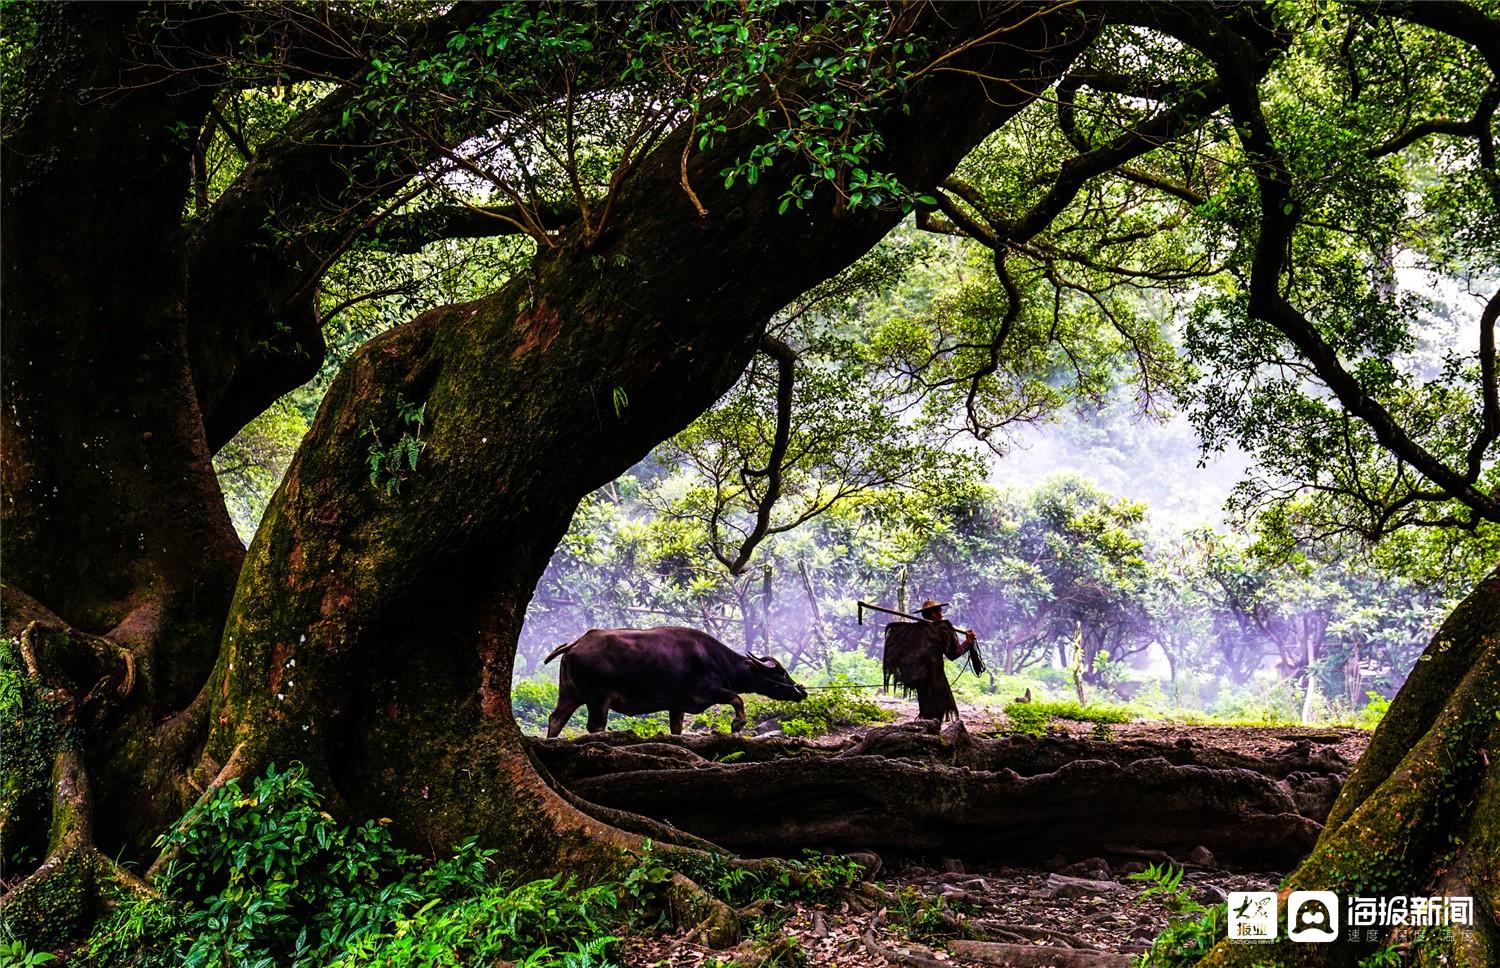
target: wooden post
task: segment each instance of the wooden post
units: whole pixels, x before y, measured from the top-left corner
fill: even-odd
[[[772,580],[773,570],[771,565],[767,564],[763,570],[763,576],[761,602],[761,629],[764,653],[766,655],[771,655],[772,651],[770,619],[771,615],[772,593]]]
[[[798,569],[810,607],[811,629],[818,655],[826,673],[832,675],[832,652],[825,634],[819,605],[805,559],[798,559]]]
[[[748,580],[732,585],[740,608],[745,652],[752,655],[755,637],[754,632],[754,619],[749,599]]]

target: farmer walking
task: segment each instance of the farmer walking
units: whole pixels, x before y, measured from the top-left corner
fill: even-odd
[[[920,718],[944,720],[958,717],[958,709],[945,672],[944,659],[955,660],[967,655],[976,676],[985,670],[976,647],[976,636],[973,630],[958,631],[942,614],[948,603],[929,599],[923,603],[919,613],[921,620],[914,622],[893,622],[886,626],[883,670],[886,688],[893,681],[901,685],[906,695],[916,691]]]

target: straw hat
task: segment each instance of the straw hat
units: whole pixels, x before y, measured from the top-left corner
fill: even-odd
[[[934,609],[941,609],[946,607],[951,603],[945,602],[940,602],[930,599],[924,601],[919,611],[922,613]]]

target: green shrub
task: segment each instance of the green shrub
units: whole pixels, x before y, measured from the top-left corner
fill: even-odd
[[[810,690],[807,699],[801,702],[768,702],[756,704],[754,720],[759,721],[780,717],[782,734],[789,736],[810,737],[821,736],[839,727],[867,725],[891,721],[895,714],[878,704],[845,675],[835,675],[828,685]]]
[[[619,940],[608,932],[617,920],[618,886],[610,883],[575,890],[570,882],[554,878],[516,884],[503,879],[445,904],[435,899],[394,922],[391,930],[364,936],[345,946],[343,956],[332,963],[335,968],[357,968],[373,964],[394,968],[490,964],[499,957],[535,968],[557,965],[571,968],[606,965],[608,949]]]
[[[1357,722],[1359,728],[1370,730],[1375,729],[1388,711],[1391,704],[1391,700],[1382,696],[1378,693],[1371,691],[1366,693],[1367,703],[1358,711]]]
[[[394,845],[387,828],[376,822],[344,827],[321,809],[316,790],[301,766],[271,770],[244,790],[237,779],[223,785],[158,841],[181,852],[159,882],[163,898],[126,897],[100,923],[79,956],[85,964],[114,966],[199,965],[205,966],[444,965],[492,964],[497,959],[518,961],[534,968],[600,968],[619,896],[614,884],[580,889],[558,878],[526,882],[494,869],[494,853],[469,840],[450,856],[431,863]]]
[[[613,714],[611,718],[612,728],[627,730],[642,738],[646,738],[669,733],[670,725],[668,714],[663,712],[634,716]]]
[[[1055,718],[1084,722],[1110,724],[1121,724],[1129,722],[1135,717],[1128,707],[1098,703],[1081,704],[1071,700],[1049,702],[1034,702],[1026,705],[1040,706]]]
[[[528,732],[545,732],[551,712],[556,707],[558,696],[558,686],[554,680],[542,678],[516,680],[512,683],[511,696],[513,714],[522,730]]]
[[[1182,885],[1183,869],[1167,865],[1151,864],[1146,871],[1128,875],[1129,879],[1148,883],[1147,889],[1137,898],[1137,902],[1158,896],[1171,914],[1168,925],[1136,963],[1140,968],[1187,968],[1198,963],[1226,932],[1226,905],[1205,906],[1193,899],[1189,890]]]
[[[1013,702],[1005,707],[1005,713],[1010,723],[1008,732],[1015,735],[1038,737],[1045,734],[1052,721],[1052,714],[1044,708],[1045,704],[1035,702],[1025,703],[1017,703]]]
[[[780,728],[783,735],[792,738],[810,738],[820,735],[817,725],[800,718],[794,718],[781,721]]]
[[[1082,704],[1072,700],[1052,701],[1012,702],[1005,707],[1004,711],[1011,724],[1009,733],[1030,736],[1042,736],[1055,718],[1095,724],[1095,738],[1112,739],[1112,733],[1106,728],[1110,725],[1128,723],[1135,717],[1127,707],[1098,703]]]

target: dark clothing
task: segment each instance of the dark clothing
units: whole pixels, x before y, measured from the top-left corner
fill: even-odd
[[[958,710],[943,667],[943,659],[957,659],[969,649],[967,643],[961,640],[951,623],[945,619],[934,622],[896,622],[886,625],[883,672],[886,689],[893,681],[903,686],[903,694],[917,693],[920,718],[940,720],[957,717]]]

